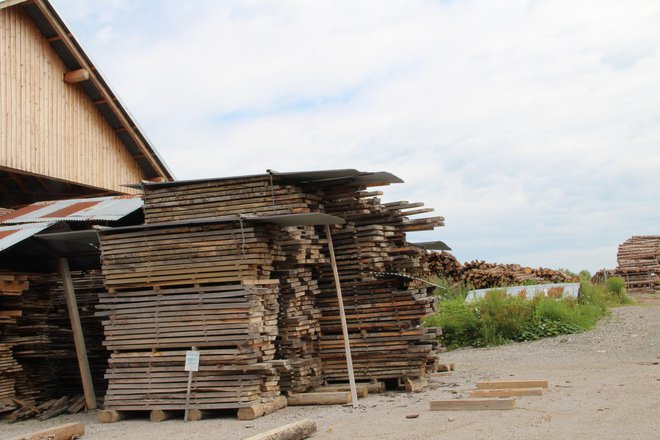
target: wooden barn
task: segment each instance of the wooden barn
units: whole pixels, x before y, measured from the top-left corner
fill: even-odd
[[[172,181],[172,174],[48,0],[0,0],[0,417],[11,421],[38,414],[46,418],[62,411],[96,407],[89,370],[96,371],[97,393],[103,393],[102,379],[107,357],[98,333],[102,331],[93,315],[103,283],[99,268],[96,232],[89,230],[92,225],[125,224],[128,217],[140,223],[142,203],[137,190],[124,185],[148,181]],[[82,392],[81,385],[85,385],[86,402],[76,395]],[[81,384],[81,373],[86,376],[87,384]],[[81,323],[85,330],[85,342],[80,331]],[[78,365],[83,359],[89,366]]]
[[[122,185],[148,180],[161,181],[172,180],[172,175],[123,105],[52,6],[47,0],[0,0],[0,208],[11,208],[42,200],[101,196],[136,192]]]

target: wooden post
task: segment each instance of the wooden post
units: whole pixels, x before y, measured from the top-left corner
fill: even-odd
[[[349,382],[351,390],[352,404],[354,408],[358,408],[358,399],[354,374],[348,330],[344,308],[340,282],[331,234],[329,225],[325,225],[325,229],[331,261],[336,287],[337,296],[343,335]]]
[[[75,344],[77,358],[84,392],[86,405],[87,409],[96,409],[97,405],[87,354],[82,328],[80,321],[76,298],[67,257],[59,257],[59,273],[63,280],[64,291]]]

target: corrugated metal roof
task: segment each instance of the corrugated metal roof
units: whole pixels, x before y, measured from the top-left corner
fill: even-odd
[[[141,208],[143,204],[142,198],[134,196],[116,196],[114,197],[101,197],[93,198],[37,202],[7,214],[0,216],[0,223],[8,224],[53,222],[60,221],[116,221]]]
[[[43,222],[45,223],[18,225],[6,225],[0,226],[0,251],[2,251],[28,238],[29,238],[54,224],[54,222]]]

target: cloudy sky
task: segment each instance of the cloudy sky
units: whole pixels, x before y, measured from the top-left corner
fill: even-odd
[[[418,0],[294,0],[193,0],[185,2],[178,0],[52,0],[58,11],[179,179],[260,173],[269,168],[281,171],[340,168],[393,172],[407,183],[385,188],[384,200],[422,201],[446,219],[446,227],[413,236],[414,240],[446,240],[461,261],[476,259],[544,267],[594,270],[615,267],[617,245],[633,235],[660,234],[660,3],[654,0],[627,2],[616,0]]]

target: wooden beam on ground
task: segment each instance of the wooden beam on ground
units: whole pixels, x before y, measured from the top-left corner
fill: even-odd
[[[307,419],[285,425],[251,437],[246,438],[243,440],[301,440],[309,437],[317,431],[316,422],[310,419]]]
[[[320,392],[318,393],[303,393],[290,395],[287,399],[289,406],[316,405],[325,405],[346,404],[351,403],[351,392]]]
[[[494,389],[517,388],[548,388],[548,380],[510,380],[508,381],[492,381],[476,382],[476,389]]]
[[[311,391],[312,393],[327,392],[346,392],[351,390],[350,384],[341,384],[337,385],[332,385],[324,386],[316,388]],[[366,398],[369,392],[367,385],[357,385],[356,390],[358,397],[362,398]]]
[[[330,227],[329,225],[325,225],[325,232],[328,243],[328,246],[334,278],[341,324],[344,342],[348,376],[351,389],[352,405],[357,408],[358,405],[358,398],[356,388],[350,344],[347,324],[342,295],[340,280],[334,249]]]
[[[249,407],[239,409],[237,415],[238,420],[251,420],[270,414],[287,406],[287,398],[283,396],[278,396],[271,402],[261,404],[257,404]]]
[[[450,363],[446,364],[439,364],[437,370],[439,372],[446,372],[455,371],[455,364],[453,363]]]
[[[469,390],[468,393],[470,397],[505,397],[528,396],[539,396],[543,394],[543,388],[510,388],[506,389],[485,389]]]
[[[430,401],[430,410],[435,411],[473,410],[509,410],[515,408],[515,399],[460,399],[446,400]]]
[[[89,363],[87,356],[87,352],[80,320],[75,293],[68,262],[67,257],[59,257],[59,273],[63,280],[63,289],[65,294],[68,312],[73,333],[76,352],[87,409],[96,409],[97,405]]]
[[[40,431],[36,433],[20,437],[14,440],[69,440],[83,436],[85,432],[84,424],[80,422],[71,423],[60,425]]]
[[[97,415],[97,422],[102,423],[114,423],[127,418],[127,413],[114,410],[101,410]]]
[[[80,82],[85,81],[90,79],[90,72],[86,69],[79,69],[66,72],[63,77],[64,82],[71,84]]]

